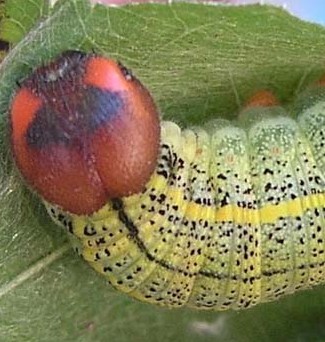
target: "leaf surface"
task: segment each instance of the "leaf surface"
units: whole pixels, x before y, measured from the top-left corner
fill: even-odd
[[[323,27],[302,21],[277,8],[257,5],[243,7],[213,6],[184,3],[168,5],[151,4],[113,8],[91,5],[85,0],[58,1],[52,8],[46,0],[11,0],[6,3],[5,17],[0,26],[0,37],[12,42],[12,49],[0,66],[0,321],[0,341],[7,341],[155,341],[275,341],[319,340],[325,338],[325,289],[321,287],[239,313],[196,312],[187,309],[169,310],[137,302],[114,290],[71,251],[64,233],[51,222],[39,200],[25,188],[13,165],[9,145],[8,109],[18,81],[23,79],[32,69],[67,49],[94,50],[120,60],[130,68],[152,92],[164,118],[172,119],[182,125],[201,124],[216,116],[234,118],[246,98],[258,89],[266,87],[274,91],[284,105],[288,105],[300,90],[325,71],[325,31]]]

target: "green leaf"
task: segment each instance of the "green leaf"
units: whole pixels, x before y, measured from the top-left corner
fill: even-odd
[[[196,312],[187,309],[169,310],[137,302],[114,290],[70,250],[65,234],[51,222],[39,200],[24,187],[13,165],[9,145],[8,108],[18,81],[24,78],[32,69],[64,50],[71,49],[95,50],[122,61],[147,85],[156,99],[164,118],[171,118],[183,125],[200,124],[217,115],[235,117],[243,101],[258,88],[271,88],[286,106],[299,91],[325,71],[325,31],[323,27],[301,21],[280,9],[267,6],[227,7],[180,3],[171,5],[152,4],[111,8],[90,5],[86,0],[60,1],[51,9],[47,1],[31,0],[11,0],[6,3],[7,16],[0,28],[2,36],[15,44],[0,66],[0,330],[0,341],[164,341],[168,340],[183,341],[268,341],[325,340],[325,289],[321,287],[239,313]]]
[[[22,39],[32,27],[35,23],[35,21],[43,16],[46,16],[48,12],[48,2],[43,0],[35,0],[31,1],[21,0],[6,0],[5,9],[5,15],[0,24],[0,38],[5,41],[12,43],[16,43]]]

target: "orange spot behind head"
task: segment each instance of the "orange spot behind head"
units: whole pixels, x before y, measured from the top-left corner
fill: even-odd
[[[270,107],[279,105],[279,103],[277,99],[271,91],[265,90],[259,90],[252,96],[246,101],[244,108],[245,109],[256,107]]]
[[[325,75],[323,75],[319,80],[315,82],[316,87],[317,86],[321,86],[324,87],[325,85]]]

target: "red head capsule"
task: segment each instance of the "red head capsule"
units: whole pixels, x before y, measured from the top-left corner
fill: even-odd
[[[126,68],[112,60],[93,54],[88,54],[77,51],[69,51],[64,53],[48,65],[38,68],[22,84],[12,101],[10,114],[12,151],[19,169],[26,180],[44,199],[61,207],[68,212],[79,214],[89,214],[101,208],[108,199],[130,195],[141,191],[155,168],[159,149],[160,129],[158,112],[149,92]]]

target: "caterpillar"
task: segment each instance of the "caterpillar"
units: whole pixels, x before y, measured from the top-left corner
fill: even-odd
[[[250,99],[236,121],[216,119],[201,127],[181,130],[174,122],[160,121],[158,110],[149,92],[131,72],[121,64],[98,54],[67,50],[47,65],[35,69],[22,83],[12,100],[10,109],[11,145],[17,167],[30,188],[38,193],[52,219],[67,230],[68,234],[75,237],[82,257],[114,287],[141,301],[172,307],[188,306],[193,308],[218,310],[247,308],[259,303],[275,300],[281,296],[325,282],[325,171],[325,88],[322,82],[308,89],[297,101],[292,115],[282,108],[270,92],[260,92]]]

